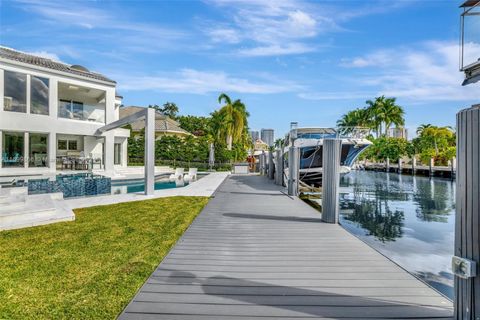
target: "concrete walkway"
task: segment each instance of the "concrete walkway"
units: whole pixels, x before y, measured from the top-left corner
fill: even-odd
[[[451,302],[349,233],[340,226],[322,223],[317,212],[301,201],[284,195],[279,188],[262,176],[229,176],[219,188],[210,202],[142,287],[121,315],[119,319],[187,319],[191,320],[244,319],[450,319],[453,313]]]

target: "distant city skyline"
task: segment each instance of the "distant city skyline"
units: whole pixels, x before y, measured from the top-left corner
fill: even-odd
[[[255,130],[250,130],[252,131],[249,131],[250,136],[252,140],[252,143],[256,143],[254,142],[257,141],[260,137],[259,131]]]
[[[38,1],[13,0],[1,2],[0,14],[0,44],[9,47],[73,64],[79,64],[117,81],[118,93],[123,96],[125,105],[161,105],[167,101],[176,102],[182,114],[207,115],[220,107],[217,100],[219,94],[225,92],[233,99],[242,99],[250,113],[249,128],[273,128],[279,137],[287,133],[291,121],[298,121],[300,127],[333,127],[341,115],[352,109],[364,106],[366,100],[382,95],[398,97],[397,103],[406,109],[406,128],[413,135],[420,124],[429,123],[439,126],[455,126],[455,112],[480,101],[476,86],[461,87],[463,76],[459,71],[459,18],[461,1],[387,1],[383,0],[361,1],[250,1],[246,0],[164,1]]]
[[[262,128],[261,131],[261,140],[267,144],[269,146],[273,146],[275,137],[274,130],[275,129]]]

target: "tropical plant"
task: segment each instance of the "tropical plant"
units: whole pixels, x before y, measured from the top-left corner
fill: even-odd
[[[365,158],[378,161],[383,161],[387,159],[390,159],[395,161],[408,154],[410,150],[409,142],[402,138],[393,138],[383,136],[379,138],[374,140],[372,145],[368,148],[366,150],[362,156],[362,158]]]
[[[417,128],[416,133],[417,135],[421,135],[422,133],[425,129],[433,127],[433,125],[431,124],[422,124]]]
[[[240,142],[244,133],[248,130],[247,123],[247,119],[249,115],[244,104],[238,99],[232,102],[229,96],[223,93],[218,96],[218,103],[226,103],[220,110],[218,110],[216,115],[218,119],[216,131],[218,137],[225,139],[228,150],[232,150],[233,143]]]
[[[446,162],[454,157],[456,153],[456,148],[455,133],[451,128],[446,126],[442,127],[439,127],[431,125],[426,125],[418,131],[420,135],[412,141],[417,146],[422,162],[427,162],[432,158],[441,164],[446,164]]]
[[[350,133],[357,127],[368,128],[368,129],[372,128],[372,122],[370,112],[367,108],[358,108],[348,112],[342,116],[342,118],[337,121],[337,126],[340,132],[345,134]]]
[[[188,115],[176,116],[176,120],[180,125],[180,127],[196,136],[204,136],[212,134],[211,121],[213,120],[209,117],[207,117]]]
[[[284,139],[280,138],[279,138],[275,140],[274,145],[275,148],[281,148],[284,144]]]
[[[341,133],[351,133],[357,127],[367,128],[370,130],[369,135],[373,130],[377,138],[381,137],[382,131],[385,136],[388,136],[389,129],[392,125],[399,126],[403,126],[405,122],[404,117],[404,111],[402,107],[396,104],[396,98],[387,98],[384,96],[374,98],[374,100],[366,100],[366,107],[362,108],[358,108],[348,112],[341,117],[337,122],[337,126]]]
[[[396,126],[403,126],[405,122],[404,117],[405,112],[402,107],[396,104],[396,98],[386,98],[385,96],[376,97],[375,100],[367,100],[367,112],[370,117],[372,126],[376,133],[378,138],[382,132],[382,127],[384,130],[384,135],[387,136],[390,128],[392,124]]]

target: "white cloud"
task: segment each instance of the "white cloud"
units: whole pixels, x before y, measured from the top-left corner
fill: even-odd
[[[411,47],[403,47],[380,50],[361,56],[341,60],[340,65],[345,68],[348,76],[340,80],[344,83],[348,83],[349,90],[344,92],[338,92],[333,95],[328,92],[318,92],[314,94],[300,94],[301,97],[307,99],[328,100],[332,97],[343,96],[353,98],[357,97],[366,99],[378,95],[383,95],[401,98],[413,104],[420,103],[450,101],[463,101],[478,100],[478,91],[471,87],[462,87],[463,75],[459,70],[458,56],[459,52],[458,43],[446,42],[426,42],[419,46]]]
[[[283,45],[274,44],[276,45],[261,46],[245,49],[240,49],[237,53],[242,56],[258,57],[259,56],[270,56],[274,55],[278,56],[282,55],[297,54],[305,53],[314,51],[316,48],[300,43],[291,43]]]
[[[78,33],[68,29],[66,30],[64,43],[71,39],[105,43],[105,47],[112,46],[122,51],[143,52],[156,52],[161,49],[170,48],[181,48],[181,43],[177,40],[187,38],[189,34],[184,31],[165,27],[155,23],[145,23],[136,21],[131,17],[129,12],[121,12],[110,9],[105,5],[90,1],[20,0],[16,0],[18,6],[30,14],[38,15],[41,19],[37,20],[39,25],[58,26],[63,30],[67,28],[89,29]]]
[[[322,34],[329,32],[336,32],[345,30],[340,24],[355,18],[382,13],[402,7],[410,3],[410,0],[406,0],[401,3],[387,1],[371,1],[364,5],[357,6],[353,9],[344,5],[333,5],[327,2],[311,2],[300,0],[205,0],[209,3],[217,6],[227,12],[226,22],[220,26],[212,28],[204,28],[207,35],[213,42],[217,42],[221,39],[230,44],[237,44],[242,43],[242,49],[233,51],[242,56],[266,56],[294,54],[298,54],[316,51],[319,47],[312,43]]]
[[[233,44],[238,43],[242,40],[240,35],[235,29],[231,28],[223,28],[219,28],[210,30],[209,33],[210,37],[213,42],[225,42]]]
[[[263,77],[262,81],[253,82],[245,78],[235,77],[221,71],[200,71],[192,69],[183,69],[176,72],[157,75],[150,75],[130,76],[120,75],[116,77],[119,89],[128,91],[151,90],[156,90],[173,93],[204,94],[214,92],[232,92],[241,93],[268,94],[289,92],[300,89],[298,85],[294,83],[286,81],[273,80],[268,77]]]
[[[244,56],[264,56],[294,54],[310,52],[315,50],[314,46],[305,41],[317,37],[321,24],[326,23],[325,19],[319,19],[310,14],[306,5],[298,1],[289,0],[283,1],[233,1],[217,0],[209,2],[219,6],[227,8],[230,15],[229,22],[218,27],[207,29],[206,33],[213,42],[225,41],[232,44],[244,43],[248,48],[234,50],[238,54]]]
[[[53,60],[53,61],[62,62],[58,55],[54,53],[41,50],[40,51],[36,51],[26,52],[29,54]]]

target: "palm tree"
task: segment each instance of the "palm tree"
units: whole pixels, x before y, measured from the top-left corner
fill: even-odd
[[[366,108],[357,108],[357,109],[350,111],[342,116],[342,118],[337,121],[337,126],[341,133],[350,133],[357,127],[367,128],[371,129],[372,123],[369,112]]]
[[[218,112],[218,116],[220,121],[217,133],[219,138],[226,138],[227,150],[232,150],[232,144],[235,142],[241,141],[247,128],[247,119],[249,115],[244,104],[238,99],[232,102],[229,96],[223,93],[218,96],[218,102],[220,103],[224,102],[225,104]]]
[[[426,137],[430,137],[433,141],[433,143],[435,151],[435,155],[438,156],[439,152],[438,142],[442,139],[448,140],[447,139],[451,137],[452,137],[454,133],[451,127],[447,126],[439,127],[431,125],[430,124],[427,128],[423,129],[420,135],[421,136]]]
[[[392,124],[396,126],[403,126],[405,122],[404,117],[405,112],[402,107],[396,104],[396,98],[387,98],[384,96],[378,97],[373,101],[369,100],[366,101],[368,107],[367,108],[368,111],[372,120],[372,124],[377,134],[377,138],[381,134],[383,126],[384,131],[384,135],[387,136],[390,128]]]
[[[279,138],[275,140],[274,145],[275,148],[280,148],[282,147],[284,143],[284,139],[280,138]]]
[[[423,134],[421,133],[423,133],[425,129],[433,127],[433,125],[431,124],[422,124],[417,128],[416,133],[419,136]]]

